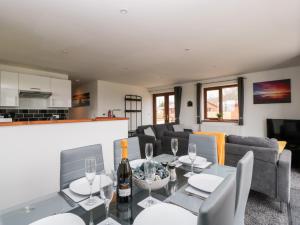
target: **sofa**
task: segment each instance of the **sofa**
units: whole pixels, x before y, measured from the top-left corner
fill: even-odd
[[[183,131],[177,132],[174,131],[174,127],[175,123],[170,123],[168,124],[150,125],[146,125],[138,127],[136,130],[136,136],[139,137],[140,147],[141,151],[141,155],[143,158],[145,154],[143,150],[145,149],[145,144],[148,143],[152,143],[154,147],[154,156],[161,154],[173,154],[171,148],[171,139],[173,138],[177,138],[178,140],[178,150],[177,155],[183,155],[187,154],[189,134],[193,131],[189,129],[183,129]],[[146,135],[144,130],[150,127],[153,130],[154,136]]]
[[[253,151],[254,155],[254,161],[253,174],[251,188],[253,190],[262,193],[283,203],[290,203],[291,170],[291,151],[285,150],[280,154],[277,140],[275,139],[252,137],[245,137],[233,135],[229,135],[226,139],[225,150],[225,165],[236,167],[239,160],[249,151]],[[280,207],[284,207],[282,203]]]

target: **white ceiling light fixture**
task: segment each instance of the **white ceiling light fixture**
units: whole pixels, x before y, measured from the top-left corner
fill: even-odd
[[[127,14],[128,14],[128,10],[124,8],[120,10],[120,13],[124,15]]]

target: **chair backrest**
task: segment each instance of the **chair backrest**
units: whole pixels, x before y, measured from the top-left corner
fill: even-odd
[[[238,163],[237,168],[236,178],[237,182],[236,199],[236,204],[235,221],[234,225],[244,225],[244,219],[246,206],[248,198],[251,185],[253,168],[254,158],[253,152],[249,150],[245,155]]]
[[[60,160],[60,189],[62,190],[68,187],[71,182],[75,180],[85,176],[85,159],[90,157],[94,157],[96,158],[97,168],[96,172],[98,173],[103,170],[104,170],[104,165],[102,151],[102,146],[101,144],[97,144],[95,145],[85,146],[67,150],[63,150],[60,155],[61,159]]]
[[[216,137],[214,136],[202,135],[190,134],[189,137],[189,143],[193,143],[196,144],[197,151],[197,155],[207,158],[208,161],[214,163],[218,163],[217,146],[216,141]]]
[[[131,160],[140,159],[141,157],[141,155],[139,141],[138,137],[131,137],[127,139],[128,141],[128,158],[129,162]],[[121,146],[120,143],[121,140],[117,140],[115,141],[114,142],[114,167],[116,171],[117,169],[119,164],[121,160],[122,152]]]
[[[199,210],[198,221],[198,225],[231,225],[233,224],[235,208],[236,186],[236,178],[234,174],[227,176],[224,180],[219,186],[209,197],[209,198],[204,201]]]

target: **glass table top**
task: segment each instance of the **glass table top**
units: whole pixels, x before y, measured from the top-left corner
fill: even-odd
[[[65,198],[65,196],[60,193],[54,193],[54,194],[29,202],[0,214],[0,225],[27,225],[39,219],[55,214],[68,212],[73,213],[81,217],[85,222],[85,223],[90,225],[99,223],[105,219],[105,210],[104,205],[99,206],[88,212],[70,199]],[[133,195],[132,200],[128,203],[118,203],[115,198],[115,196],[110,205],[110,217],[114,219],[121,224],[128,225],[133,224],[135,217],[144,209],[138,205],[138,203],[148,197],[148,191],[139,189],[134,186],[133,189]],[[180,166],[182,167],[176,168],[177,180],[173,182],[169,182],[164,188],[152,192],[153,197],[162,201],[166,201],[171,196],[187,184],[188,179],[183,175],[190,171],[190,167]],[[201,172],[225,177],[230,174],[235,173],[235,168],[226,166],[222,166],[215,164],[206,169],[200,170],[195,170],[196,174]],[[164,162],[172,160],[171,155],[161,155],[154,158],[157,162]],[[199,200],[199,209],[201,204]]]

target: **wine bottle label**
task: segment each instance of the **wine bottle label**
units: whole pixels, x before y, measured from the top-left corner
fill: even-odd
[[[131,192],[131,188],[126,188],[128,189],[119,189],[119,196],[122,197],[126,197],[130,196]]]

